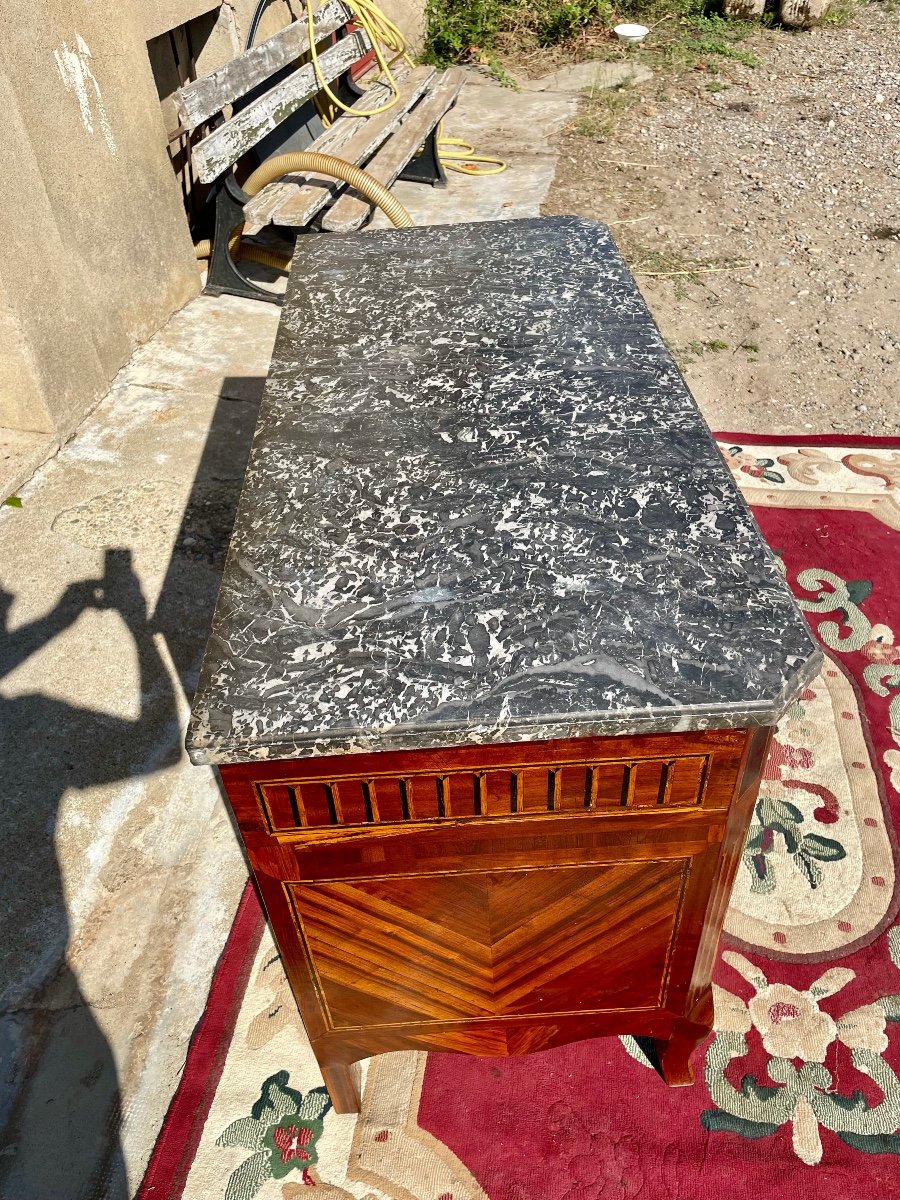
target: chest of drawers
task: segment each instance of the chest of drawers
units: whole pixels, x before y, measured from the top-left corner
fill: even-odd
[[[774,723],[820,662],[808,632],[606,230],[588,222],[554,219],[303,239],[298,250],[188,736],[193,761],[218,767],[315,1053],[338,1112],[357,1107],[353,1063],[377,1052],[412,1048],[503,1055],[541,1050],[580,1038],[629,1033],[652,1038],[667,1082],[690,1082],[690,1052],[710,1029],[712,962]]]

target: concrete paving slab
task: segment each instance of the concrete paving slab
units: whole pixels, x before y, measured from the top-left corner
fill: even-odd
[[[589,62],[566,66],[538,79],[522,81],[519,86],[524,90],[534,92],[580,93],[642,84],[653,78],[653,71],[646,65],[635,62]]]
[[[444,188],[399,181],[392,190],[412,215],[417,225],[459,224],[464,222],[518,219],[538,215],[541,204],[553,180],[556,158],[551,154],[509,156],[509,170],[498,176],[466,176],[454,172],[448,173],[448,186]],[[377,210],[366,230],[390,227],[390,221]]]
[[[0,907],[5,919],[0,948],[0,1197],[12,1200],[125,1200],[135,1194],[172,1095],[248,870],[212,772],[187,765],[182,739],[278,320],[279,308],[256,301],[200,296],[134,356],[78,433],[20,489],[23,508],[0,508],[0,739],[5,787],[0,817],[5,869],[0,875]],[[552,178],[555,158],[549,140],[575,113],[574,97],[512,92],[477,80],[466,87],[446,130],[510,160],[509,172],[484,179],[452,174],[448,189],[400,185],[417,224],[536,215]]]
[[[32,477],[35,471],[57,451],[58,443],[54,436],[47,434],[0,428],[0,501],[15,494],[20,485]]]
[[[460,138],[474,146],[477,153],[500,157],[508,163],[508,171],[495,175],[475,176],[449,170],[445,188],[398,181],[392,189],[418,224],[443,224],[524,218],[538,215],[553,178],[557,158],[550,141],[574,117],[578,99],[572,95],[538,94],[514,91],[471,72],[456,105],[444,121],[444,132],[448,138]],[[391,223],[377,209],[368,228],[385,228]]]
[[[471,143],[482,153],[497,154],[503,157],[521,153],[545,154],[552,151],[550,139],[575,117],[579,97],[568,94],[554,94],[548,90],[538,94],[501,86],[495,82],[470,74],[457,103],[445,119],[444,131],[448,137],[460,137]]]
[[[199,298],[138,353],[77,436],[21,490],[22,509],[0,509],[0,597],[4,620],[0,648],[0,723],[5,785],[0,817],[5,865],[0,884],[5,936],[0,940],[0,1054],[2,1061],[0,1195],[22,1200],[124,1198],[134,1193],[172,1093],[247,874],[244,861],[212,773],[190,767],[181,749],[184,728],[279,314],[267,305],[230,298]]]

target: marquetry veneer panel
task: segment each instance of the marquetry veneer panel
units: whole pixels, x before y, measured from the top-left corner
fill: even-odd
[[[622,1007],[651,1008],[664,1003],[666,971],[688,866],[686,860],[634,863],[341,880],[287,885],[298,927],[310,955],[327,1024],[334,1029],[369,1028],[386,1025],[596,1012]]]
[[[516,1055],[594,1036],[635,1033],[654,1038],[667,1081],[690,1081],[689,1051],[708,1034],[712,1017],[710,978],[716,945],[765,759],[769,730],[737,729],[451,747],[225,765],[220,769],[294,994],[338,1112],[359,1106],[350,1064],[375,1053],[404,1049]]]

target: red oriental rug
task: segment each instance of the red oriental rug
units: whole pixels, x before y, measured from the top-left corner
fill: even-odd
[[[406,1053],[380,1056],[366,1065],[363,1110],[358,1117],[333,1114],[253,890],[245,894],[141,1190],[139,1200],[339,1200],[615,1200],[699,1200],[828,1197],[879,1200],[900,1190],[900,950],[895,826],[900,807],[900,622],[900,441],[834,437],[795,439],[724,434],[720,446],[827,655],[825,669],[784,716],[777,731],[729,912],[715,977],[715,1033],[695,1059],[698,1080],[692,1088],[667,1089],[633,1038],[596,1039],[518,1059],[482,1059],[443,1054]]]

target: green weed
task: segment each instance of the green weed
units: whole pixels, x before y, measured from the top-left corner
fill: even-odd
[[[493,49],[502,18],[503,0],[428,0],[426,7],[426,36],[422,56],[424,61],[440,66],[461,61],[474,50],[489,51]]]
[[[709,0],[426,0],[426,34],[422,60],[441,67],[473,59],[481,62],[504,83],[513,83],[503,64],[515,65],[518,58],[552,47],[568,48],[573,58],[620,61],[635,54],[661,76],[675,76],[700,68],[714,75],[722,61],[734,61],[752,68],[761,64],[756,55],[739,45],[759,24],[705,14]],[[624,47],[606,33],[621,19],[652,26],[652,34],[641,47]],[[610,122],[605,114],[583,116],[582,131],[606,128]],[[723,90],[727,84],[709,85],[709,91]],[[857,0],[835,0],[838,5],[856,4]]]
[[[422,56],[424,61],[440,66],[462,61],[473,55],[488,56],[503,40],[507,48],[549,47],[566,42],[586,26],[596,21],[611,25],[613,15],[612,0],[426,0],[426,37]]]
[[[587,94],[580,108],[578,118],[572,126],[572,132],[582,136],[601,139],[610,137],[615,132],[623,118],[636,102],[637,94],[631,87],[604,89]]]
[[[653,27],[653,35],[640,50],[642,60],[676,70],[693,68],[699,59],[713,57],[732,59],[750,66],[758,65],[755,56],[734,46],[753,30],[748,23],[704,14],[709,0],[598,0],[426,0],[426,34],[422,60],[441,66],[475,57],[491,64],[506,54],[575,43],[582,30],[590,26],[608,30],[619,21],[638,21]],[[590,52],[594,57],[619,59],[631,52],[614,40],[594,40]],[[840,3],[850,3],[856,0],[836,0]]]
[[[858,0],[835,0],[823,19],[821,24],[832,27],[842,28],[852,23],[858,12],[859,8]]]

